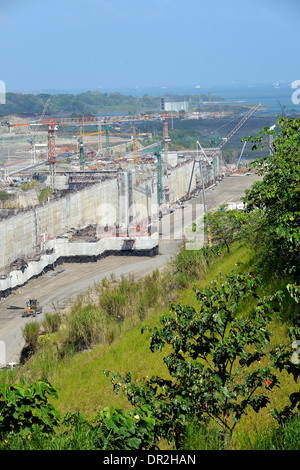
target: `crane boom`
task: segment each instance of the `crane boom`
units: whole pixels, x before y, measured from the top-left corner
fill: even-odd
[[[237,131],[245,122],[255,111],[261,107],[261,104],[259,104],[255,106],[248,111],[241,120],[227,136],[226,138],[221,141],[221,142],[217,147],[218,150],[220,150],[228,141]]]
[[[247,141],[244,141],[244,143],[239,157],[237,165],[237,170],[239,167],[239,165],[244,151]]]

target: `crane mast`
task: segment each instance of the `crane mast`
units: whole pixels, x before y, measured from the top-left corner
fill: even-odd
[[[55,130],[58,128],[53,124],[55,123],[49,123],[48,128],[48,162],[50,169],[50,173],[51,189],[55,191],[56,185],[56,156],[55,135]]]

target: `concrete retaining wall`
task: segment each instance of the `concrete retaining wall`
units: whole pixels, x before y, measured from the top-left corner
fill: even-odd
[[[23,269],[12,270],[7,277],[0,278],[0,297],[4,297],[9,294],[13,290],[27,283],[29,280],[42,274],[46,271],[53,268],[57,264],[70,261],[73,262],[92,262],[111,254],[140,255],[147,255],[151,256],[158,253],[158,235],[156,231],[153,235],[146,237],[139,237],[131,240],[126,237],[107,237],[94,242],[70,242],[67,236],[46,242],[45,247],[48,254],[42,254],[39,260],[29,262]]]
[[[149,179],[150,197],[140,191],[145,189],[145,185],[135,188],[136,184],[134,171],[121,174],[116,178],[91,186],[70,194],[65,197],[45,203],[25,212],[10,217],[0,222],[0,270],[2,271],[18,258],[33,257],[37,249],[43,245],[43,241],[56,238],[68,232],[72,229],[91,224],[97,224],[101,226],[122,223],[126,225],[144,219],[149,215],[157,214],[157,184],[153,179]],[[163,178],[163,187],[169,186],[170,202],[183,197],[188,189],[192,166],[192,161],[173,169],[171,176]],[[192,190],[195,186],[195,177],[193,181]],[[38,262],[43,264],[43,258]]]
[[[48,202],[33,209],[16,215],[4,220],[0,224],[0,238],[1,242],[0,255],[0,269],[10,264],[18,257],[25,257],[33,253],[36,248],[40,245],[42,240],[56,237],[67,232],[72,228],[76,228],[82,225],[87,225],[91,223],[104,224],[114,224],[118,193],[116,180],[109,180],[106,182],[89,187],[60,199]]]

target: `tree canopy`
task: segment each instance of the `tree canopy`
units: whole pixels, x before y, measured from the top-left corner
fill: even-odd
[[[289,270],[296,270],[299,263],[300,236],[299,232],[300,210],[300,183],[300,118],[295,119],[280,117],[277,123],[279,130],[278,134],[274,129],[265,127],[255,136],[250,136],[244,139],[253,143],[253,149],[269,147],[269,155],[265,158],[255,160],[252,165],[258,168],[258,174],[263,176],[262,180],[255,182],[250,189],[245,191],[244,201],[247,213],[258,210],[263,217],[262,222],[259,228],[262,237],[267,237],[269,247],[275,256],[280,258]]]

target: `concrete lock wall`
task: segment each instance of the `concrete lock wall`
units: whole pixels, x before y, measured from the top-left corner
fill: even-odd
[[[82,225],[87,225],[91,223],[96,223],[100,225],[105,223],[112,224],[115,222],[115,209],[117,205],[117,180],[108,180],[104,182],[68,195],[67,197],[46,203],[37,207],[4,220],[0,224],[0,234],[1,240],[0,257],[1,269],[13,262],[16,258],[29,256],[41,242],[44,239],[54,238],[68,231],[72,228],[77,228]]]
[[[10,271],[9,275],[0,279],[0,296],[5,295],[4,293],[23,285],[30,279],[41,274],[47,267],[56,263],[60,258],[64,260],[68,258],[73,259],[86,257],[90,259],[97,259],[101,256],[110,253],[120,252],[129,249],[128,247],[145,252],[154,250],[158,242],[158,233],[156,232],[150,236],[138,238],[128,245],[128,240],[123,237],[114,237],[104,238],[94,242],[70,242],[67,236],[58,238],[45,242],[46,247],[49,254],[42,254],[38,260],[29,262],[23,270],[18,269]]]
[[[0,237],[1,241],[0,254],[0,269],[2,270],[15,260],[33,255],[37,247],[41,247],[42,242],[50,239],[54,239],[74,229],[91,224],[97,224],[101,226],[121,223],[128,225],[147,218],[147,215],[157,214],[157,180],[149,179],[147,183],[150,190],[150,196],[145,194],[146,184],[141,185],[140,188],[143,192],[137,190],[134,171],[122,173],[117,177],[67,195],[66,197],[45,203],[34,208],[1,221],[0,226]],[[163,178],[163,187],[169,187],[170,201],[174,201],[184,196],[188,189],[192,167],[192,161],[173,169],[170,176]],[[194,176],[191,189],[195,189],[195,178]]]
[[[146,219],[148,214],[152,216],[158,214],[157,197],[157,179],[155,175],[155,178],[150,178],[139,187],[134,187],[134,203],[133,210],[134,218],[138,220]],[[163,190],[166,190],[169,196],[169,203],[172,204],[186,195],[188,191],[193,166],[193,162],[191,161],[173,169],[168,176],[164,176],[162,182]],[[196,185],[196,172],[194,171],[191,183],[191,191],[195,189]],[[145,193],[147,185],[150,195],[147,197]]]

